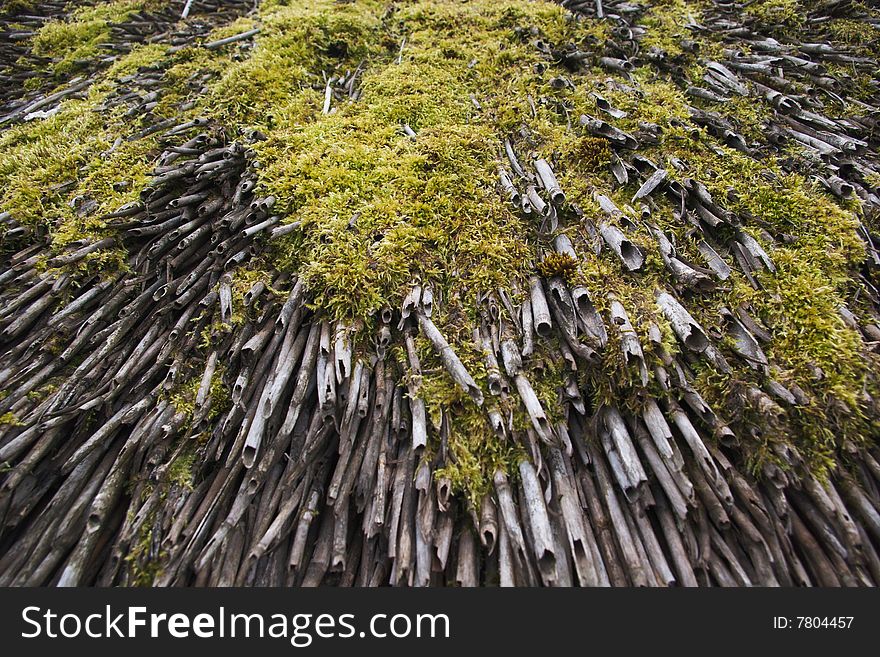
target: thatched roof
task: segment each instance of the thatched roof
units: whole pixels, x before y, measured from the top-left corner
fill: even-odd
[[[857,1],[588,0],[556,4],[539,0],[286,1],[148,0],[77,3],[5,2],[0,29],[0,585],[873,585],[880,582],[880,302],[878,296],[880,177],[879,11]]]

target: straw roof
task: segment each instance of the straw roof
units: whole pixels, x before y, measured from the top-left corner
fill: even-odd
[[[82,3],[6,2],[0,25],[0,585],[240,585],[871,586],[880,582],[880,367],[878,86],[880,11],[850,0],[632,0],[316,1],[122,0]]]

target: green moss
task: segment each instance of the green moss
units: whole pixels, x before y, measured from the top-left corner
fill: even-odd
[[[846,86],[848,98],[866,102],[872,102],[878,91],[876,75],[873,69],[862,67],[857,67],[853,64],[830,62],[824,65],[828,75],[840,80]],[[863,113],[865,109],[848,102],[847,109],[852,107],[857,115]]]
[[[560,137],[557,143],[557,151],[560,163],[566,175],[572,178],[579,177],[592,177],[598,174],[605,173],[612,160],[611,150],[607,140],[593,137],[570,134],[566,133]]]
[[[272,281],[270,275],[266,270],[267,265],[258,258],[249,262],[247,266],[233,270],[231,287],[232,293],[232,314],[231,321],[234,326],[244,324],[247,320],[256,321],[263,306],[265,299],[277,296],[276,291],[271,290]],[[260,281],[266,286],[267,291],[252,304],[248,309],[245,304],[245,296],[252,287]]]
[[[148,514],[138,529],[134,542],[130,545],[125,558],[132,585],[137,586],[151,586],[157,577],[161,574],[168,555],[166,550],[160,549],[157,554],[153,554],[157,519],[156,505]],[[154,483],[146,483],[141,490],[140,495],[143,503],[156,494],[163,503],[171,490],[176,487],[192,491],[199,457],[195,444],[184,444],[174,450],[172,460],[164,466],[164,475]]]
[[[53,69],[56,74],[70,73],[90,64],[100,53],[102,43],[107,42],[110,36],[111,23],[123,21],[132,13],[158,3],[154,1],[134,0],[116,0],[113,2],[103,3],[92,6],[85,6],[75,10],[66,20],[54,20],[42,26],[33,39],[33,53],[38,56],[51,58],[53,62]]]
[[[32,0],[9,0],[3,3],[2,12],[5,14],[12,14],[26,11],[32,8],[33,4]]]
[[[224,380],[225,366],[218,364],[211,379],[208,397],[210,408],[206,417],[209,421],[225,413],[231,406],[230,392]],[[184,382],[174,387],[167,397],[174,407],[177,413],[183,413],[191,419],[196,410],[195,406],[196,396],[201,385],[202,373],[197,373],[196,375]]]
[[[623,304],[639,336],[649,370],[679,346],[653,300],[655,288],[674,290],[678,285],[658,255],[655,238],[639,223],[625,230],[647,257],[641,272],[628,273],[607,249],[595,255],[588,230],[564,207],[560,221],[579,255],[576,263],[555,255],[537,220],[520,216],[497,190],[498,165],[508,167],[501,144],[508,137],[525,165],[533,156],[551,160],[566,195],[595,223],[607,220],[592,197],[599,190],[625,209],[637,188],[635,181],[614,191],[609,144],[578,129],[579,114],[601,115],[593,91],[628,115],[608,122],[635,134],[647,123],[660,127],[659,144],[639,151],[680,180],[689,176],[706,184],[715,199],[746,219],[744,229],[763,243],[778,271],[759,274],[756,292],[739,272],[713,292],[685,293],[688,308],[710,333],[723,331],[719,309],[747,304],[773,333],[767,352],[778,366],[777,381],[804,389],[809,403],[764,420],[747,401],[748,389],[765,385],[764,375],[733,361],[730,375],[698,362],[696,388],[732,424],[755,468],[772,457],[774,442],[792,443],[821,472],[844,441],[863,442],[875,431],[863,392],[875,394],[877,362],[839,317],[838,307],[855,303],[854,275],[865,253],[854,232],[860,211],[855,202],[840,204],[800,176],[782,173],[781,160],[805,158],[798,148],[756,159],[723,146],[691,122],[689,106],[705,107],[726,116],[750,143],[762,144],[770,109],[754,96],[717,104],[685,96],[684,88],[646,65],[624,81],[604,70],[566,71],[539,52],[535,40],[596,52],[609,37],[611,21],[571,20],[556,3],[519,0],[384,2],[263,2],[256,13],[212,32],[210,41],[260,26],[255,40],[211,51],[193,46],[171,54],[157,45],[139,47],[101,74],[85,99],[68,99],[54,117],[13,128],[0,137],[0,206],[22,223],[50,228],[56,250],[76,240],[113,234],[98,216],[135,197],[145,185],[159,147],[155,137],[124,142],[108,153],[117,135],[127,137],[140,129],[117,111],[100,110],[123,77],[146,66],[162,73],[163,83],[155,118],[209,116],[235,140],[256,127],[268,137],[254,144],[259,195],[276,195],[275,210],[301,229],[270,243],[263,254],[233,275],[233,325],[247,321],[242,297],[256,281],[271,282],[269,271],[283,270],[301,276],[321,317],[361,323],[370,334],[376,309],[398,305],[414,280],[432,284],[439,301],[434,320],[492,403],[522,432],[531,426],[524,409],[488,394],[486,366],[472,339],[479,295],[499,288],[522,291],[534,271],[588,286],[598,309],[607,317],[611,294]],[[438,472],[474,502],[488,489],[495,469],[513,472],[524,447],[495,436],[484,413],[449,377],[426,342],[418,340],[425,375],[419,383],[432,421],[448,418],[447,454]],[[688,84],[700,85],[704,59],[720,59],[727,44],[709,32],[687,29],[685,16],[702,25],[711,3],[694,0],[643,2],[641,51],[664,50],[670,64],[682,67]],[[78,11],[70,21],[45,27],[36,49],[52,57],[59,72],[96,53],[111,24],[140,2],[116,2]],[[618,337],[612,329],[600,364],[576,375],[587,401],[637,408],[645,394],[638,371],[623,362]],[[541,342],[526,372],[551,420],[563,419],[559,392],[567,365]],[[659,193],[654,195],[650,222],[672,237],[682,257],[702,263],[689,227]],[[807,13],[796,0],[758,0],[743,8],[756,22],[793,31]],[[358,102],[339,93],[323,114],[325,84],[357,71]],[[176,408],[191,415],[201,373],[192,371],[171,397]],[[124,267],[124,252],[111,250],[88,257],[80,273]],[[870,98],[876,91],[866,71],[840,66],[830,72],[851,75],[857,97]],[[826,29],[833,40],[847,42],[869,37],[843,21],[831,21]],[[211,418],[229,405],[220,370],[211,384]],[[96,211],[80,217],[69,204],[77,194],[97,200]],[[205,350],[228,328],[212,317],[202,337]],[[192,461],[173,466],[182,486]],[[563,74],[575,84],[561,89],[550,81]],[[662,332],[660,346],[648,339],[652,323]],[[50,191],[63,181],[77,181],[72,189]],[[441,454],[435,434],[427,457]],[[647,392],[661,393],[651,373]],[[682,39],[694,40],[698,48],[682,48]]]
[[[788,27],[796,27],[802,24],[807,14],[807,8],[798,0],[757,0],[747,4],[744,9],[745,13],[763,25],[780,25]]]
[[[225,125],[244,125],[259,123],[268,128],[278,122],[297,122],[305,116],[292,107],[303,102],[303,93],[311,100],[310,109],[320,108],[323,86],[322,71],[329,71],[346,62],[356,67],[358,62],[374,53],[370,44],[375,41],[381,24],[382,6],[377,2],[362,2],[340,5],[329,0],[281,6],[271,3],[262,7],[261,32],[251,56],[225,69],[220,80],[212,86],[208,101],[218,119]],[[249,25],[242,23],[235,32],[244,31]],[[211,37],[223,38],[231,29]]]
[[[834,19],[828,22],[827,30],[832,38],[837,41],[856,47],[863,52],[870,52],[871,46],[876,46],[878,39],[880,39],[880,29],[876,26],[865,22],[846,19]]]
[[[738,132],[743,136],[747,143],[762,142],[773,113],[769,105],[762,102],[756,102],[755,98],[735,95],[720,105],[711,107],[733,121]]]
[[[139,529],[136,538],[125,557],[133,585],[143,587],[151,586],[156,578],[162,571],[162,563],[165,556],[165,551],[160,552],[159,558],[155,559],[151,558],[152,547],[154,540],[153,536],[156,520],[156,511],[152,511],[143,522]],[[148,485],[143,496],[145,500],[152,492],[152,488]]]
[[[611,121],[625,131],[638,132],[640,122],[656,123],[662,129],[660,143],[643,153],[668,170],[673,178],[692,177],[704,183],[725,206],[746,218],[747,230],[764,244],[778,271],[759,275],[762,290],[753,290],[739,272],[716,292],[688,297],[687,306],[709,332],[722,330],[718,309],[746,304],[770,327],[773,339],[766,351],[781,369],[773,376],[784,385],[797,385],[809,395],[808,405],[785,409],[777,422],[754,415],[747,397],[748,389],[765,385],[761,375],[732,360],[733,372],[726,376],[711,365],[697,366],[697,388],[741,437],[743,452],[755,468],[773,458],[772,443],[787,442],[796,446],[817,474],[823,473],[844,441],[862,443],[877,432],[863,394],[876,388],[876,358],[867,354],[859,336],[845,325],[836,310],[854,294],[852,273],[864,259],[863,247],[855,233],[859,209],[851,204],[840,204],[798,175],[784,174],[774,156],[758,160],[720,145],[703,132],[682,128],[690,123],[687,106],[693,103],[674,85],[655,78],[651,68],[633,72],[640,95],[618,87],[599,91],[616,107],[629,113],[624,119]],[[567,230],[581,256],[579,281],[595,292],[594,301],[601,312],[606,312],[608,291],[621,300],[637,330],[649,367],[659,362],[659,354],[644,332],[652,321],[662,330],[664,350],[673,354],[678,345],[653,303],[654,288],[674,288],[676,284],[657,257],[656,243],[640,229],[627,234],[648,256],[642,271],[635,276],[622,271],[612,255],[591,256],[588,238],[579,228]],[[625,368],[613,330],[601,364],[583,380],[595,403],[613,403],[636,407],[644,393],[636,370]],[[763,125],[769,116],[767,106],[745,97],[712,109],[728,116],[749,141],[763,141]],[[590,198],[596,186],[606,194],[611,182],[608,174],[581,172],[575,176],[559,176],[570,199],[578,203],[593,221],[606,220]],[[687,233],[688,226],[674,219],[672,206],[655,194],[651,221],[674,238],[679,251],[692,262],[703,261]],[[579,89],[567,96],[575,114],[581,111],[599,116],[587,98],[592,88],[579,80]],[[623,208],[635,189],[634,185],[609,195]],[[778,238],[778,243],[765,241],[761,229]],[[767,431],[753,435],[750,428],[762,425]],[[652,5],[658,17],[667,5]],[[780,241],[784,235],[795,236],[789,244]],[[652,377],[647,390],[657,393]],[[566,143],[554,134],[553,143]]]
[[[106,80],[116,80],[135,73],[144,68],[160,65],[163,59],[167,57],[168,47],[160,43],[153,43],[136,47],[124,56],[115,60],[103,75]]]
[[[777,377],[783,385],[796,384],[810,395],[810,404],[785,412],[778,433],[768,432],[773,440],[792,440],[813,468],[820,473],[829,466],[836,449],[846,440],[863,443],[876,429],[866,419],[863,396],[867,373],[878,365],[866,352],[859,336],[844,324],[837,310],[849,296],[852,272],[864,258],[864,248],[856,236],[857,217],[797,175],[781,173],[774,161],[758,161],[727,148],[705,149],[691,145],[673,152],[690,166],[688,174],[705,183],[715,198],[728,200],[726,205],[775,235],[789,234],[797,237],[791,244],[768,243],[755,233],[773,260],[778,271],[759,275],[762,291],[753,291],[736,272],[733,287],[705,299],[697,307],[698,317],[708,329],[718,325],[717,309],[722,303],[732,308],[747,303],[771,329],[773,338],[767,355],[783,369]],[[742,415],[743,383],[761,384],[754,373],[738,367],[730,378],[716,375],[714,384],[702,378],[702,391],[722,408],[728,407],[741,435],[749,436],[749,419]],[[768,453],[767,444],[747,445],[746,454]],[[660,147],[668,154],[675,142],[666,142]],[[818,379],[816,368],[824,374]]]
[[[652,0],[645,3],[647,10],[640,18],[640,24],[646,28],[647,32],[641,42],[642,47],[647,50],[656,49],[665,53],[669,57],[675,58],[685,55],[685,51],[681,47],[681,41],[686,39],[693,40],[693,33],[685,26],[690,22],[695,22],[705,3],[685,0]]]
[[[147,184],[159,152],[157,134],[129,140],[141,130],[139,122],[126,116],[125,106],[105,107],[118,91],[120,80],[139,70],[149,69],[164,76],[159,105],[151,114],[158,120],[172,116],[183,122],[203,112],[205,100],[197,97],[198,90],[189,89],[188,79],[195,70],[221,70],[230,55],[191,48],[170,55],[164,46],[153,44],[137,47],[120,58],[97,78],[84,97],[65,100],[53,116],[16,125],[0,135],[0,209],[11,213],[20,224],[49,230],[55,252],[78,240],[95,241],[111,234],[102,215],[136,199]],[[109,248],[91,254],[65,271],[81,276],[90,276],[96,273],[110,274],[124,270],[127,254],[120,248]],[[182,111],[181,104],[194,98],[201,101]]]
[[[513,472],[522,453],[522,447],[512,440],[498,437],[491,427],[484,409],[477,407],[473,401],[447,374],[427,341],[420,337],[417,342],[423,367],[423,375],[418,382],[418,395],[425,400],[429,422],[435,427],[425,458],[434,461],[441,449],[440,441],[437,437],[444,418],[448,423],[447,456],[435,471],[435,477],[448,479],[454,491],[463,493],[475,508],[479,508],[479,501],[492,485],[492,477],[497,469]],[[502,402],[488,395],[487,374],[482,356],[475,347],[468,348],[463,342],[457,353],[484,393],[488,404],[497,404],[501,412],[512,412],[509,400]]]
[[[279,197],[282,210],[294,213],[303,225],[303,234],[290,239],[286,266],[303,265],[303,276],[315,294],[314,303],[337,317],[365,317],[383,305],[400,299],[407,284],[416,277],[444,284],[443,275],[456,275],[463,289],[490,289],[522,277],[521,264],[528,257],[527,228],[502,202],[494,188],[498,132],[487,118],[477,114],[470,97],[479,95],[489,105],[505,106],[508,96],[492,97],[492,90],[478,84],[487,73],[467,63],[498,57],[497,69],[505,71],[510,54],[502,52],[498,44],[512,41],[511,21],[529,6],[523,3],[482,3],[472,3],[468,11],[451,11],[447,3],[421,3],[396,14],[408,36],[401,64],[394,63],[395,50],[373,54],[379,59],[364,73],[361,102],[341,104],[334,113],[302,123],[301,109],[317,99],[314,89],[304,90],[292,99],[294,119],[274,126],[269,139],[255,146],[261,163],[261,188]],[[348,38],[353,43],[379,23],[362,15],[344,24],[359,26]],[[349,45],[346,53],[358,62],[364,48]],[[261,43],[250,67],[264,66]],[[419,134],[414,141],[403,136],[404,123]],[[540,5],[540,14],[558,19],[559,14]],[[453,48],[445,36],[454,33],[460,36]],[[313,24],[324,25],[323,15],[309,18]],[[323,43],[320,30],[313,43]],[[522,47],[510,42],[507,51]],[[526,60],[534,57],[522,48]],[[279,49],[272,48],[273,61]]]
[[[167,472],[167,479],[169,484],[192,490],[196,463],[197,453],[193,448],[185,451],[169,464]]]
[[[557,276],[570,283],[573,281],[577,273],[578,263],[576,259],[567,254],[551,253],[544,257],[538,266],[538,270],[544,278],[551,278]]]
[[[632,72],[641,94],[635,94],[623,89],[609,89],[605,96],[614,106],[628,113],[627,117],[614,124],[627,130],[637,130],[639,122],[653,123],[665,128],[675,121],[689,122],[688,103],[685,98],[683,91],[670,81],[656,78],[653,69],[646,67],[641,67]]]

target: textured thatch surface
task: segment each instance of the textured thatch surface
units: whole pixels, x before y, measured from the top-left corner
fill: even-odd
[[[88,3],[5,2],[0,27],[0,584],[199,585],[874,585],[880,582],[880,373],[878,87],[880,14],[864,2],[818,0],[561,2],[519,0],[178,2],[120,0]]]

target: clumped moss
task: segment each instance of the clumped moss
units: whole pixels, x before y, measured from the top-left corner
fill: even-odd
[[[0,416],[0,425],[13,426],[24,426],[19,419],[14,413],[10,411]]]
[[[687,293],[688,306],[707,331],[721,333],[719,308],[747,305],[773,332],[767,350],[781,370],[772,374],[784,385],[799,385],[810,399],[806,405],[786,411],[758,434],[749,429],[760,420],[743,400],[749,388],[763,383],[763,374],[735,364],[730,375],[696,363],[697,389],[733,425],[755,465],[772,458],[774,442],[791,441],[819,472],[846,439],[857,443],[876,432],[864,412],[863,392],[877,363],[865,357],[859,336],[842,322],[837,309],[854,298],[853,273],[864,253],[854,234],[859,208],[838,203],[801,176],[783,173],[778,157],[753,158],[721,145],[691,122],[690,107],[709,102],[685,96],[684,86],[658,77],[654,67],[639,67],[625,82],[598,68],[574,74],[545,59],[535,40],[594,51],[609,37],[610,22],[590,19],[570,20],[556,3],[501,0],[342,3],[320,0],[308,3],[262,2],[257,13],[213,32],[211,40],[260,26],[258,38],[214,51],[187,47],[173,54],[148,44],[117,60],[82,99],[68,99],[54,117],[8,130],[0,138],[0,206],[22,222],[51,228],[55,247],[106,233],[100,214],[135,197],[146,183],[158,143],[152,138],[126,142],[109,152],[115,138],[138,131],[117,113],[97,111],[122,77],[148,65],[162,71],[164,90],[154,116],[210,116],[235,139],[256,128],[268,137],[253,144],[259,194],[277,196],[276,210],[301,228],[271,244],[263,256],[233,275],[234,323],[244,322],[243,294],[272,270],[295,272],[307,283],[314,307],[329,318],[371,324],[375,310],[398,304],[413,281],[432,284],[440,301],[434,319],[477,382],[521,432],[530,426],[524,410],[489,395],[484,361],[472,338],[478,295],[495,289],[522,290],[533,271],[586,286],[606,318],[612,295],[623,304],[638,334],[649,370],[679,346],[654,302],[654,290],[677,288],[657,253],[655,237],[636,221],[626,234],[648,257],[638,274],[626,272],[607,249],[595,254],[590,234],[572,212],[561,219],[578,255],[577,261],[554,254],[537,261],[551,249],[537,222],[519,215],[496,190],[498,165],[507,166],[500,143],[510,137],[524,163],[536,156],[552,161],[567,197],[595,223],[606,221],[592,196],[599,190],[625,209],[637,188],[634,182],[613,192],[608,142],[581,133],[579,114],[601,116],[593,92],[627,114],[613,124],[633,134],[656,124],[659,144],[639,150],[676,179],[692,177],[705,183],[714,197],[746,219],[744,228],[764,245],[777,269],[758,275],[758,292],[738,273],[713,292]],[[445,445],[430,444],[428,458],[444,458],[437,473],[476,503],[498,467],[513,473],[524,446],[495,436],[484,415],[447,375],[427,344],[419,340],[424,373],[420,386],[433,422],[447,418]],[[694,0],[649,2],[635,23],[647,29],[642,50],[660,49],[697,86],[702,75],[697,55],[719,59],[726,44],[706,31],[688,29],[686,17],[698,24],[710,3]],[[71,70],[79,59],[95,54],[111,23],[143,3],[124,1],[81,10],[68,22],[43,28],[36,48],[55,59],[57,71]],[[617,334],[611,329],[601,364],[577,376],[589,404],[616,403],[635,410],[644,394],[639,371],[624,364]],[[527,374],[550,418],[561,419],[560,386],[566,375],[551,346],[540,344]],[[709,108],[729,118],[749,142],[762,142],[767,108],[748,96]],[[650,222],[672,237],[683,256],[701,262],[689,229],[660,194],[653,195]],[[757,0],[743,9],[756,20],[795,29],[807,12],[797,0]],[[357,103],[339,92],[323,113],[325,87],[356,72]],[[190,372],[191,379],[171,396],[176,408],[191,413],[200,373]],[[83,267],[120,268],[122,252],[91,255]],[[844,22],[832,21],[827,32],[843,42],[865,37]],[[229,402],[219,371],[212,383],[212,414]],[[78,194],[97,200],[97,211],[80,216],[70,203]],[[205,346],[225,329],[215,321],[207,327]],[[863,71],[851,71],[856,85],[873,91]],[[76,181],[75,188],[51,191],[57,182]],[[662,342],[654,345],[647,332],[655,324]],[[571,76],[574,85],[552,84],[558,75]],[[659,391],[651,373],[647,391]],[[206,85],[191,80],[213,77]]]
[[[551,278],[557,276],[570,283],[573,281],[577,273],[578,265],[578,261],[574,258],[567,254],[551,253],[544,257],[538,266],[538,270],[544,278]]]
[[[655,49],[663,52],[667,57],[676,58],[683,56],[687,52],[681,47],[682,40],[692,40],[692,33],[686,26],[695,22],[698,15],[696,11],[701,8],[703,3],[699,2],[689,2],[685,0],[652,0],[644,4],[647,8],[640,21],[647,31],[642,41],[642,46],[647,49]]]
[[[435,475],[449,480],[454,491],[463,493],[471,504],[478,508],[480,497],[491,488],[493,474],[497,468],[507,471],[515,470],[516,456],[520,451],[516,443],[496,437],[484,411],[449,376],[427,339],[419,336],[415,341],[423,375],[416,377],[410,372],[405,377],[405,382],[414,384],[417,396],[425,401],[428,421],[434,429],[424,457],[435,464]],[[468,319],[457,299],[448,304],[438,308],[432,320],[444,326],[449,340],[455,342],[457,354],[482,391],[489,406],[498,402],[488,392],[488,374],[483,355],[468,335]],[[406,356],[399,347],[392,355],[395,360],[405,361]],[[436,439],[443,434],[446,439]]]
[[[157,538],[156,533],[157,509],[161,505],[156,505],[147,515],[138,529],[133,542],[129,548],[124,560],[128,565],[128,572],[133,586],[152,586],[157,577],[161,574],[167,559],[167,551],[161,548],[156,549]],[[193,490],[199,457],[195,444],[182,443],[174,450],[170,462],[164,466],[162,475],[156,482],[146,482],[140,490],[140,496],[143,502],[152,496],[157,496],[162,503],[174,489]]]
[[[758,21],[764,24],[776,25],[794,28],[802,24],[807,14],[807,7],[799,0],[756,0],[745,5],[744,11]]]
[[[159,104],[151,113],[158,120],[174,117],[184,121],[198,115],[204,109],[199,102],[182,111],[181,104],[197,94],[187,86],[188,77],[196,70],[220,70],[229,59],[228,53],[213,53],[192,47],[170,55],[167,48],[158,44],[138,46],[117,60],[102,73],[96,74],[96,81],[83,95],[64,100],[53,116],[16,125],[0,134],[0,208],[10,213],[18,223],[50,232],[54,249],[58,251],[79,240],[96,240],[109,235],[103,215],[135,199],[147,184],[158,153],[158,135],[128,140],[142,129],[139,122],[126,116],[127,107],[120,105],[105,107],[114,97],[122,79],[140,70],[158,72],[164,79]],[[119,247],[94,252],[65,271],[79,275],[108,274],[124,270],[127,254]],[[129,10],[134,11],[135,3],[123,3]]]
[[[202,373],[197,373],[191,378],[174,387],[172,391],[168,393],[168,398],[177,412],[185,414],[191,420],[196,411],[195,404],[197,394],[201,384]],[[218,364],[211,379],[207,403],[211,404],[205,419],[210,420],[218,417],[228,410],[231,405],[231,399],[228,387],[225,382],[223,377],[225,370],[222,364]]]
[[[555,153],[562,170],[559,177],[569,199],[577,203],[593,221],[606,220],[590,198],[597,189],[607,194],[612,182],[606,168],[578,170],[577,141],[562,125],[582,112],[598,116],[588,94],[595,90],[628,115],[613,124],[635,134],[643,121],[660,126],[660,143],[644,152],[660,166],[666,166],[673,178],[693,177],[705,183],[714,197],[746,219],[746,229],[762,243],[778,269],[758,276],[762,289],[755,292],[739,273],[714,292],[688,296],[688,306],[709,331],[721,331],[719,308],[746,305],[771,328],[773,340],[767,351],[782,370],[773,374],[782,384],[799,386],[810,397],[807,406],[786,409],[777,423],[765,422],[767,432],[754,436],[749,427],[762,419],[750,416],[745,398],[748,388],[764,383],[760,375],[735,363],[732,375],[696,366],[698,391],[715,405],[742,438],[744,451],[754,465],[774,458],[771,446],[776,441],[791,441],[819,475],[845,439],[859,444],[877,431],[864,407],[864,387],[873,385],[865,375],[878,365],[865,352],[859,336],[844,324],[836,309],[854,297],[852,273],[864,258],[863,247],[855,235],[859,208],[839,203],[799,175],[782,173],[776,157],[755,158],[720,145],[690,122],[688,106],[694,104],[677,85],[655,78],[652,70],[643,67],[632,74],[640,93],[632,93],[625,87],[606,87],[579,78],[577,90],[556,92],[568,105],[563,116],[541,111],[549,104],[538,104],[538,115],[525,120],[540,147]],[[673,355],[678,348],[669,328],[653,304],[653,289],[676,287],[659,258],[653,238],[640,229],[627,234],[648,256],[638,276],[625,273],[611,255],[592,256],[590,238],[574,225],[567,230],[581,258],[578,281],[594,291],[594,301],[601,312],[607,312],[607,292],[621,300],[638,332],[649,368],[658,361],[660,348]],[[583,380],[596,403],[611,402],[628,406],[637,405],[642,394],[636,371],[624,366],[613,334],[602,364]],[[710,108],[728,116],[749,141],[761,142],[769,111],[750,97]],[[673,237],[680,252],[695,263],[702,261],[685,224],[675,218],[671,205],[655,194],[651,222]],[[652,345],[645,331],[654,322],[663,335],[662,346]],[[624,208],[636,187],[630,186],[610,195]],[[719,46],[700,36],[700,51],[712,53]],[[666,5],[654,5],[658,15]],[[687,3],[691,9],[701,7],[700,3]]]
[[[469,11],[451,11],[446,3],[423,3],[399,11],[394,17],[407,36],[400,64],[395,61],[397,50],[372,52],[374,59],[363,75],[361,102],[342,104],[332,113],[302,124],[296,111],[293,120],[274,127],[269,139],[256,145],[263,189],[281,199],[282,207],[302,222],[303,234],[290,239],[291,261],[304,262],[303,275],[316,295],[313,302],[339,317],[363,317],[387,303],[400,299],[407,283],[416,278],[444,283],[443,276],[456,276],[461,287],[476,292],[522,278],[521,263],[528,258],[527,226],[502,203],[494,189],[498,133],[490,119],[475,108],[472,97],[487,107],[504,106],[507,96],[492,97],[493,89],[484,88],[486,58],[513,59],[499,47],[520,48],[526,60],[535,58],[529,49],[511,41],[513,20],[531,7],[523,3],[482,3],[473,3]],[[356,45],[361,34],[379,23],[363,17],[344,24],[361,26],[349,40]],[[350,43],[346,55],[354,65],[364,53]],[[315,98],[315,90],[307,89],[291,101],[299,110],[303,98]],[[368,11],[368,6],[333,11],[337,14]],[[262,66],[261,45],[250,66]],[[416,140],[405,137],[404,124],[417,133]],[[326,21],[320,13],[309,18],[320,26]],[[540,14],[560,16],[540,4]],[[321,33],[309,43],[322,44]],[[459,35],[453,46],[447,35]]]
[[[847,19],[835,19],[828,22],[827,30],[834,39],[838,41],[855,47],[862,51],[869,51],[872,46],[875,46],[880,38],[880,30],[875,26],[864,22]]]
[[[192,490],[194,477],[194,469],[196,465],[197,457],[197,453],[195,449],[190,448],[179,455],[169,464],[167,471],[167,479],[169,484]]]
[[[723,107],[724,114],[733,121],[735,127],[748,143],[762,142],[770,118],[772,113],[767,103],[755,102],[755,98],[736,95],[724,102]]]
[[[150,586],[161,571],[161,565],[159,560],[151,560],[149,556],[153,540],[153,526],[155,522],[155,511],[144,523],[135,543],[130,547],[125,559],[131,575],[133,586],[144,587]]]
[[[33,4],[32,0],[9,0],[3,3],[2,13],[6,14],[10,14],[23,12],[32,8]]]
[[[115,0],[115,1],[77,8],[66,20],[54,20],[42,26],[33,39],[33,51],[35,55],[51,58],[53,62],[53,69],[56,74],[71,73],[82,67],[86,66],[99,55],[101,44],[106,42],[110,36],[111,23],[122,21],[132,13],[150,6],[160,4],[155,0]]]
[[[217,111],[260,128],[269,138],[254,145],[259,165],[259,193],[276,195],[278,209],[301,222],[301,230],[273,246],[276,267],[299,270],[313,295],[313,304],[336,319],[369,321],[380,307],[398,304],[414,279],[433,284],[445,307],[459,294],[461,308],[473,309],[477,294],[513,284],[524,286],[533,256],[534,229],[505,204],[496,189],[500,136],[528,122],[530,93],[550,78],[535,70],[542,57],[517,31],[518,26],[532,27],[557,42],[575,35],[561,8],[548,3],[479,1],[453,7],[449,2],[422,2],[390,8],[377,2],[263,8],[263,31],[251,56],[224,76],[216,94]],[[438,472],[473,499],[486,490],[496,466],[510,471],[517,448],[495,436],[485,417],[440,368],[432,368],[421,383],[432,414],[451,408],[447,460]],[[443,315],[435,320],[482,387],[487,377],[465,324],[472,309]],[[362,66],[357,103],[334,99],[329,114],[321,114],[325,79]],[[256,78],[255,98],[229,104],[223,91],[238,85],[242,75]],[[563,132],[550,118],[557,110],[541,110],[541,142]],[[580,145],[594,152],[594,168],[609,156],[606,145],[586,142]]]
[[[567,174],[578,174],[582,176],[591,176],[605,172],[612,159],[611,150],[606,140],[594,137],[575,135],[567,135],[559,142],[558,149],[560,162]]]

